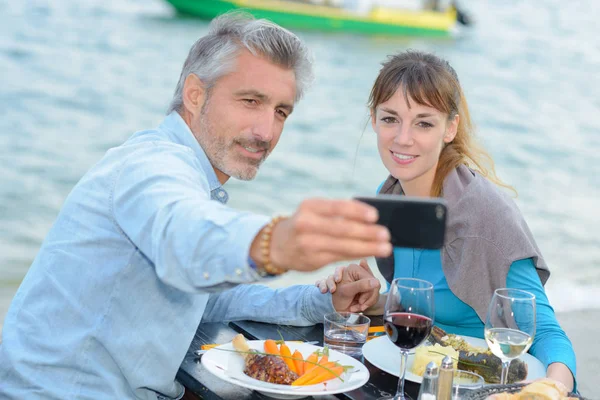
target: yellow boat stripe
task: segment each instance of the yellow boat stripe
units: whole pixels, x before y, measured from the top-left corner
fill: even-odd
[[[421,11],[395,10],[387,8],[377,7],[365,16],[358,15],[347,10],[332,7],[279,0],[231,0],[231,3],[239,7],[251,9],[257,9],[299,15],[325,17],[334,20],[384,24],[417,27],[433,29],[446,30],[453,26],[456,20],[456,15],[455,10],[451,9],[447,13],[442,13],[431,11]]]

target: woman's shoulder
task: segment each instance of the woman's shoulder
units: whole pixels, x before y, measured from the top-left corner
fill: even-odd
[[[484,208],[490,210],[501,212],[509,212],[521,216],[521,213],[515,201],[508,193],[485,177],[478,172],[474,172],[474,177],[473,184],[465,194],[465,200],[472,202],[471,206],[475,208]]]
[[[472,178],[463,188],[462,193],[449,202],[449,219],[448,223],[450,240],[454,240],[467,237],[474,239],[480,239],[503,248],[505,244],[514,242],[508,238],[515,236],[520,236],[526,223],[515,201],[505,192],[492,182],[477,172],[472,171]]]

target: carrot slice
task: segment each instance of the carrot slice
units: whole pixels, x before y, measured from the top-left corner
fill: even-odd
[[[280,346],[280,352],[283,360],[287,365],[291,371],[295,372],[297,375],[297,370],[293,359],[291,358],[292,356],[291,352],[288,346],[287,346],[284,341]]]
[[[312,371],[316,368],[317,368],[321,365],[323,365],[329,363],[328,355],[324,355],[318,360],[317,364],[309,364],[311,365],[307,367],[309,368],[305,368],[305,374]]]
[[[320,355],[321,355],[321,357],[318,363],[320,364],[324,364],[329,362],[329,357],[328,359],[329,353],[329,348],[326,346],[325,346],[322,351]]]
[[[295,365],[297,374],[300,376],[304,373],[304,359],[302,354],[299,350],[295,350],[293,354],[293,361]]]
[[[319,359],[319,356],[317,352],[313,352],[306,358],[305,363],[306,363],[305,367],[305,371],[306,371],[314,365],[313,363],[317,363]]]
[[[316,352],[312,352],[306,359],[304,363],[304,365],[303,374],[307,372],[313,368],[318,362],[318,353]]]
[[[328,370],[320,368],[317,375],[312,379],[305,383],[305,385],[311,385],[321,383],[329,380],[335,378],[340,378],[344,371],[344,366],[338,365]]]
[[[264,341],[264,349],[266,354],[280,355],[280,351],[275,341],[271,339],[269,339]]]
[[[324,364],[320,364],[304,374],[293,382],[292,381],[292,386],[306,385],[308,381],[309,382],[318,376],[321,371],[328,371],[324,368],[328,368],[330,369],[335,367],[336,363],[332,362],[328,362]]]

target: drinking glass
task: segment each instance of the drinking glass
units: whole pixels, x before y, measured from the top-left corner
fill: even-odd
[[[534,295],[526,291],[518,289],[501,288],[495,290],[488,309],[485,326],[485,339],[490,349],[495,356],[499,357],[502,362],[501,384],[506,384],[511,361],[525,353],[531,346],[536,329],[536,304]]]
[[[434,319],[434,296],[433,285],[429,282],[423,280],[411,278],[398,278],[392,281],[387,297],[384,314],[385,331],[392,342],[400,349],[401,355],[400,373],[396,395],[392,397],[384,397],[379,400],[387,399],[402,400],[411,399],[404,392],[404,385],[407,359],[409,351],[420,345],[430,335]]]
[[[483,377],[475,373],[469,371],[459,370],[454,371],[452,389],[451,395],[452,400],[462,400],[469,395],[472,391],[477,390],[482,388],[485,382]]]
[[[370,318],[361,314],[346,312],[335,312],[324,315],[324,342],[329,348],[357,358],[362,356],[362,347],[366,341],[370,324]]]

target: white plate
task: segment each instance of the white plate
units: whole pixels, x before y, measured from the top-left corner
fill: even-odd
[[[399,372],[401,359],[399,348],[392,343],[386,335],[381,337],[370,340],[363,347],[363,354],[365,358],[375,366],[384,371],[395,376],[399,376]],[[526,363],[528,367],[528,371],[527,380],[542,378],[546,376],[546,371],[543,365],[538,359],[527,353],[519,358]],[[410,370],[415,357],[413,353],[408,356],[405,379],[415,382],[421,383],[423,377],[413,374]],[[469,344],[476,347],[487,348],[487,344],[484,339],[467,336],[460,336]]]
[[[360,387],[368,381],[369,373],[366,367],[356,359],[336,351],[330,350],[329,359],[338,362],[343,365],[354,367],[342,376],[344,383],[337,378],[323,383],[307,386],[292,386],[268,383],[254,379],[243,373],[244,365],[243,357],[239,354],[234,352],[232,344],[228,343],[209,350],[201,358],[202,365],[210,372],[219,378],[232,384],[258,391],[267,396],[282,399],[294,399],[309,396],[326,395],[346,392]],[[296,350],[300,351],[305,358],[316,350],[323,348],[311,344],[287,342],[292,354]],[[260,351],[264,351],[264,341],[248,341],[250,348]]]

